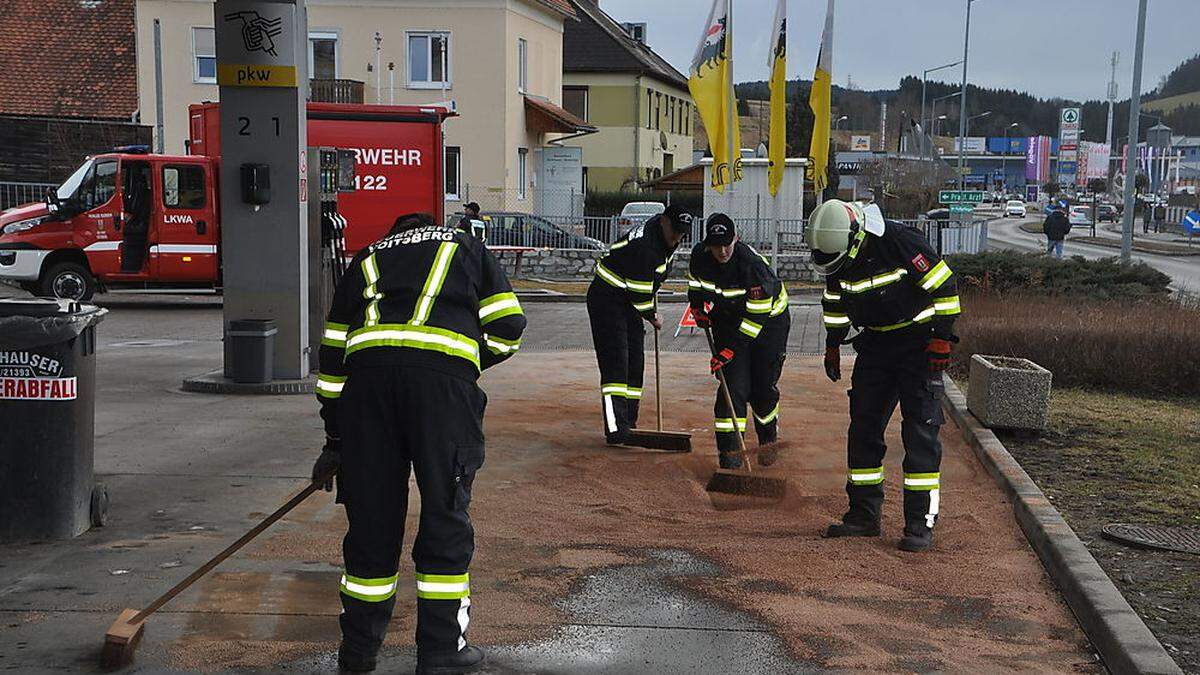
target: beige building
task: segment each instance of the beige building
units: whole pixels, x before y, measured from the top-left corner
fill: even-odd
[[[535,187],[535,154],[551,140],[587,127],[560,108],[562,91],[562,53],[564,22],[577,20],[569,0],[308,0],[309,47],[307,56],[314,100],[393,104],[426,104],[453,100],[459,116],[448,121],[445,128],[447,208],[455,209],[468,197],[482,203],[484,194],[492,198],[485,208],[521,209]],[[139,105],[142,123],[156,125],[156,86],[153,32],[156,19],[161,26],[164,109],[164,151],[182,154],[188,134],[187,105],[217,99],[212,0],[136,0]]]
[[[565,27],[563,91],[564,107],[599,129],[598,133],[563,142],[581,148],[587,189],[600,191],[637,190],[643,183],[692,164],[693,130],[697,120],[686,78],[645,44],[645,24],[620,24],[602,10],[596,0],[571,0],[580,19]]]

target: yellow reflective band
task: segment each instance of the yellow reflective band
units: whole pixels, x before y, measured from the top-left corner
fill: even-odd
[[[454,242],[444,242],[440,244],[415,309],[410,323],[414,325],[422,325],[427,321],[431,312],[436,299],[444,284],[453,257],[459,244]]]
[[[347,342],[347,356],[362,349],[381,347],[390,347],[411,348],[437,352],[466,359],[479,368],[479,346],[478,342],[464,335],[447,330],[430,326],[417,326],[409,324],[381,324],[376,326],[363,327],[349,334]]]
[[[497,355],[501,355],[513,353],[520,349],[521,339],[513,340],[509,340],[485,334],[484,339],[486,345],[490,352]]]
[[[368,602],[381,602],[387,600],[395,593],[398,577],[397,575],[383,578],[361,578],[352,576],[344,573],[340,581],[340,591],[345,595]]]
[[[344,348],[345,344],[348,326],[344,324],[338,324],[331,322],[327,322],[324,329],[322,336],[321,344],[337,348]]]
[[[930,473],[905,473],[903,483],[904,489],[912,491],[928,491],[940,489],[940,472],[932,472]]]
[[[609,251],[617,250],[625,246],[629,243],[629,240],[623,240],[614,243],[610,247]]]
[[[478,315],[482,326],[486,326],[492,322],[508,316],[524,314],[520,305],[517,296],[511,292],[504,292],[480,300]]]
[[[630,279],[624,279],[625,283],[629,290],[640,293],[653,293],[654,289],[653,281],[642,281]]]
[[[627,398],[634,400],[641,400],[643,393],[643,388],[628,387],[626,391]]]
[[[749,313],[769,313],[772,309],[774,305],[774,301],[769,298],[762,300],[748,300],[746,303],[746,308]]]
[[[734,289],[717,289],[719,293],[725,297],[729,298],[738,297],[742,296],[746,294],[746,289]]]
[[[887,332],[901,329],[916,324],[924,323],[930,320],[935,314],[935,308],[930,306],[917,314],[913,319],[886,326],[877,327],[873,326],[867,327],[871,330],[879,332]]]
[[[827,290],[823,294],[823,300],[834,302],[839,302],[842,298],[841,294],[831,292]]]
[[[935,298],[934,307],[936,315],[955,315],[961,313],[960,296],[952,296],[945,298]]]
[[[654,309],[655,303],[654,299],[645,302],[639,303],[632,303],[635,310],[639,312],[645,312]]]
[[[781,290],[771,310],[770,316],[774,317],[779,315],[788,309],[788,295],[785,287],[781,287]]]
[[[451,600],[465,598],[470,596],[469,579],[469,574],[452,575],[424,574],[416,573],[416,592],[418,599],[435,600]]]
[[[629,399],[638,399],[642,398],[643,388],[633,387],[620,383],[605,383],[601,385],[601,391],[602,395],[616,396]]]
[[[823,321],[826,326],[837,326],[848,325],[850,324],[850,320],[848,316],[844,314],[828,313],[823,313]]]
[[[379,271],[374,252],[364,259],[361,266],[366,284],[363,295],[365,299],[370,300],[365,310],[365,326],[375,326],[379,320],[378,302],[384,295],[378,292],[375,285],[379,279]]]
[[[734,422],[733,418],[715,418],[714,423],[716,432],[721,433],[732,433],[734,430]],[[747,418],[737,418],[737,430],[745,433],[747,422]]]
[[[763,416],[759,416],[756,411],[754,414],[756,420],[759,424],[766,425],[776,420],[778,416],[780,408],[778,402],[775,407],[770,412]]]
[[[762,329],[762,325],[754,322],[747,319],[743,319],[739,327],[739,332],[740,332],[752,338],[757,338]]]
[[[316,384],[316,393],[323,398],[332,399],[339,398],[347,380],[347,376],[335,376],[322,374],[318,374],[318,378]]]
[[[903,268],[898,268],[891,272],[874,276],[867,279],[854,282],[849,282],[844,280],[840,282],[842,290],[851,293],[861,293],[874,288],[885,286],[900,280],[907,274],[907,270]]]
[[[939,261],[922,279],[920,284],[923,289],[927,291],[932,291],[938,289],[952,275],[952,271],[948,266],[945,261]]]
[[[850,469],[848,477],[849,482],[855,485],[873,485],[882,483],[884,479],[884,471],[882,466],[878,467],[863,469]]]
[[[609,270],[604,266],[602,262],[598,262],[596,268],[596,274],[603,280],[616,288],[625,289],[626,285],[625,281],[620,277]]]
[[[689,274],[688,277],[689,287],[696,288],[720,294],[718,287],[714,284],[705,280],[695,277]]]

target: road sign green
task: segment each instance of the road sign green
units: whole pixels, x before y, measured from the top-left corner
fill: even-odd
[[[975,206],[972,204],[949,204],[949,211],[952,213],[973,213]]]
[[[939,202],[946,205],[959,204],[976,204],[981,203],[984,199],[984,192],[979,190],[941,190],[939,193]]]

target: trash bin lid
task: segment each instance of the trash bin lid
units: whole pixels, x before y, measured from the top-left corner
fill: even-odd
[[[78,306],[70,307],[74,303],[47,298],[13,298],[0,300],[0,317],[12,317],[16,316],[39,317],[53,316],[78,311]]]

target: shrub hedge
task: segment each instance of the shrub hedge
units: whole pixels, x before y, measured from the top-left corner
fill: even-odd
[[[964,290],[977,289],[987,292],[1007,293],[1021,291],[1044,295],[1097,300],[1165,298],[1169,293],[1170,277],[1141,262],[1123,266],[1116,258],[1090,260],[1080,257],[1058,260],[1041,255],[1006,251],[947,256],[947,262],[957,274]]]

